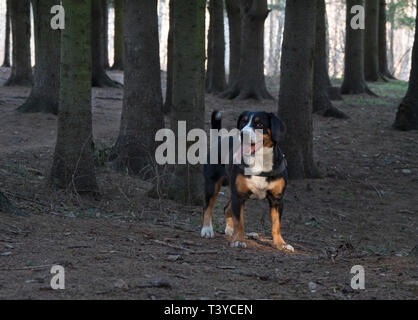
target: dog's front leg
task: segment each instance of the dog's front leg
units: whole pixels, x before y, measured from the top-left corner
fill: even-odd
[[[292,252],[294,252],[294,248],[290,245],[285,242],[282,237],[280,227],[280,215],[279,208],[283,208],[283,204],[279,204],[281,200],[277,199],[274,197],[269,197],[271,224],[273,242],[273,246],[278,249],[281,250],[286,250]]]
[[[238,197],[233,195],[231,201],[232,217],[234,228],[233,230],[231,246],[234,247],[239,247],[246,248],[246,244],[244,240],[244,219],[243,215],[244,207],[244,200]]]

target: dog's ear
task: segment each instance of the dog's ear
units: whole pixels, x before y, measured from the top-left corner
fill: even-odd
[[[243,111],[245,112],[242,112],[237,121],[237,124],[236,126],[239,130],[239,126],[241,121],[244,116],[248,115],[249,112],[247,111]]]
[[[273,113],[269,113],[270,119],[270,124],[272,139],[273,141],[278,142],[285,136],[286,132],[286,127],[284,123]]]

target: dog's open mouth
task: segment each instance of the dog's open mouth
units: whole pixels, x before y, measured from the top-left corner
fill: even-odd
[[[260,143],[243,144],[242,148],[244,156],[245,155],[251,155],[255,154],[256,151],[260,149],[260,147],[264,144],[261,142],[262,143],[258,142]]]

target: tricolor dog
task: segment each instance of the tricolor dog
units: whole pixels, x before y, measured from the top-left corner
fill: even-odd
[[[288,178],[286,167],[286,161],[283,154],[280,150],[278,143],[285,133],[285,126],[273,113],[261,112],[252,112],[244,111],[237,120],[237,127],[240,132],[241,143],[235,151],[230,143],[229,148],[231,161],[227,164],[206,164],[204,168],[205,188],[205,205],[203,226],[201,230],[201,236],[205,238],[214,238],[212,223],[212,212],[215,201],[222,185],[230,184],[231,198],[224,210],[226,222],[225,234],[232,237],[231,246],[246,248],[244,237],[244,206],[246,201],[250,199],[267,199],[269,203],[272,229],[273,245],[280,250],[294,251],[293,247],[283,240],[280,230],[280,222],[283,212],[283,198]],[[213,111],[211,119],[211,128],[221,130],[221,112]],[[250,166],[243,161],[243,155],[248,154],[254,155],[255,153],[262,154],[261,161],[254,157],[255,161]],[[261,143],[254,143],[255,133],[262,133]],[[243,135],[248,135],[250,139],[243,139]],[[220,136],[219,140],[229,138]],[[251,141],[245,145],[246,140]]]

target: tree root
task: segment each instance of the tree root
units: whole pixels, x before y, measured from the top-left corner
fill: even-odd
[[[27,113],[47,113],[57,115],[58,113],[58,104],[55,105],[40,98],[35,98],[30,96],[23,104],[16,109],[18,112]]]

